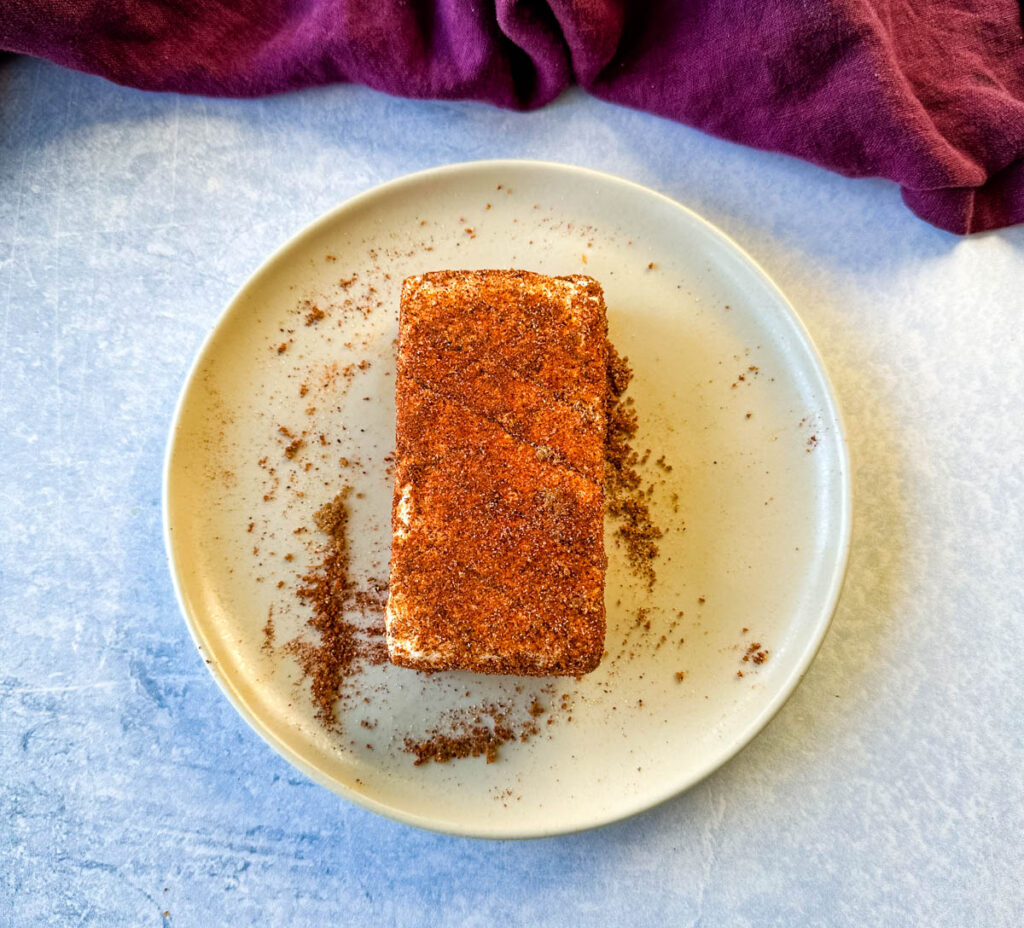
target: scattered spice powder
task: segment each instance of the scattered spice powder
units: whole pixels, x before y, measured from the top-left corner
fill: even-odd
[[[273,648],[275,639],[274,608],[272,604],[268,610],[267,620],[263,628],[263,642],[260,648],[266,652],[271,652]]]
[[[365,591],[357,591],[350,575],[350,552],[347,531],[349,517],[348,502],[352,487],[345,486],[333,500],[320,508],[314,516],[315,525],[326,538],[321,554],[323,559],[301,578],[303,584],[296,592],[300,600],[313,608],[308,623],[317,633],[317,644],[300,637],[292,640],[285,647],[297,660],[303,672],[311,680],[311,697],[319,720],[329,729],[340,730],[341,726],[334,707],[345,685],[361,668],[363,662],[380,663],[380,655],[368,630],[354,623],[350,617],[354,607],[383,609],[382,589],[377,585],[375,598]]]
[[[446,724],[430,731],[424,738],[417,739],[406,737],[403,750],[415,756],[414,765],[419,766],[428,762],[446,763],[452,760],[483,756],[488,764],[497,760],[499,749],[503,744],[516,741],[525,742],[539,732],[533,720],[515,724],[509,722],[510,707],[492,703],[466,713],[451,713]]]
[[[643,480],[637,468],[642,459],[632,444],[638,430],[638,416],[630,400],[623,398],[633,376],[627,357],[623,359],[609,342],[608,355],[607,431],[606,435],[604,481],[607,513],[619,523],[617,533],[625,545],[627,560],[634,573],[646,582],[649,589],[653,588],[656,578],[654,562],[660,552],[657,542],[664,533],[653,523],[648,497],[642,486]]]

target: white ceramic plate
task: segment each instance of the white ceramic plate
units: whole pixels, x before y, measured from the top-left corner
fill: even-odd
[[[575,167],[537,162],[499,161],[453,165],[399,179],[349,201],[304,230],[268,260],[233,299],[195,361],[175,414],[166,461],[164,497],[166,542],[177,593],[191,632],[212,673],[240,713],[271,746],[316,781],[367,808],[418,826],[477,837],[528,837],[570,832],[623,818],[679,793],[727,761],[759,732],[797,686],[825,635],[845,573],[850,526],[849,466],[839,412],[820,359],[791,306],[760,268],[725,235],[679,204],[630,182]],[[355,574],[387,578],[390,489],[386,458],[393,446],[393,360],[400,282],[405,275],[433,269],[515,267],[552,274],[589,273],[605,287],[612,340],[632,361],[642,449],[650,446],[655,519],[666,530],[653,593],[633,578],[609,534],[608,656],[593,675],[550,683],[461,674],[422,675],[388,665],[368,668],[341,709],[344,734],[329,733],[315,720],[307,682],[279,644],[303,633],[308,615],[295,597],[296,578],[314,557],[315,533],[293,534],[347,482],[355,487],[352,538]],[[538,737],[504,746],[495,764],[477,758],[415,767],[402,743],[436,725],[442,713],[493,701],[535,698],[547,707]],[[307,440],[290,460],[281,426]],[[769,658],[759,665],[742,659],[755,641]],[[265,648],[264,624],[274,608],[274,648]],[[310,303],[325,311],[324,319],[305,325]],[[653,464],[663,454],[671,473]]]

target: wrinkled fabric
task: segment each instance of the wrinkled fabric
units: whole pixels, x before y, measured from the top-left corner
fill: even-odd
[[[574,82],[602,99],[664,116],[745,145],[790,154],[849,176],[880,176],[900,184],[906,204],[925,220],[954,233],[968,233],[1024,222],[1024,32],[1017,0],[476,0],[79,0],[0,0],[0,48],[37,56],[141,89],[221,96],[254,96],[337,82],[359,83],[388,93],[417,98],[472,99],[520,110],[544,106]]]

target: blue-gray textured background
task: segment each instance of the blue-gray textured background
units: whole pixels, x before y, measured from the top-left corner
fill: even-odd
[[[914,220],[888,183],[847,180],[786,158],[740,149],[674,124],[570,94],[542,112],[523,116],[472,105],[399,101],[359,88],[338,87],[246,103],[148,95],[27,59],[7,59],[0,72],[0,926],[253,925],[1005,925],[1020,924],[1022,754],[1022,435],[1024,228],[961,241]],[[847,417],[855,472],[856,532],[849,579],[830,635],[803,685],[775,721],[732,763],[685,795],[645,815],[599,831],[531,843],[483,843],[418,832],[354,808],[293,771],[249,730],[219,692],[192,645],[173,598],[161,543],[160,465],[172,408],[193,354],[230,296],[269,252],[328,207],[381,181],[439,163],[485,157],[534,157],[580,163],[643,182],[694,207],[746,246],[792,298],[825,355]]]

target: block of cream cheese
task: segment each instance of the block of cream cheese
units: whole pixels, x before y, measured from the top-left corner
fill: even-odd
[[[394,664],[421,669],[531,675],[579,675],[594,669],[602,656],[605,630],[602,472],[606,426],[607,330],[603,296],[599,283],[586,276],[550,277],[523,271],[437,271],[405,279],[402,291],[396,389],[397,421],[392,553],[386,623],[388,651]]]

